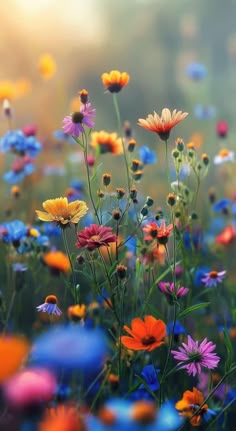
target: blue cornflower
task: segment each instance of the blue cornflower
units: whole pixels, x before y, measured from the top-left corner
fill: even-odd
[[[203,79],[207,76],[207,71],[206,67],[202,64],[200,63],[195,62],[188,64],[188,66],[186,68],[186,72],[187,76],[195,81],[199,81]]]
[[[33,161],[34,160],[27,156],[23,156],[25,157],[18,158],[14,161],[11,167],[11,170],[6,173],[3,175],[3,179],[10,184],[15,184],[21,182],[24,178],[26,176],[30,175],[34,172],[35,168]]]
[[[199,104],[197,104],[194,109],[194,114],[197,119],[202,120],[209,120],[215,117],[216,111],[215,107],[213,106],[206,106]]]
[[[70,187],[74,189],[79,192],[82,192],[84,189],[84,182],[82,180],[78,179],[72,179],[70,183]]]
[[[203,278],[206,272],[207,274],[210,270],[210,268],[209,267],[201,266],[195,271],[194,278],[194,285],[197,287],[203,287],[204,285],[203,281],[202,283],[202,278]]]
[[[151,391],[155,391],[159,389],[160,386],[159,381],[157,375],[159,374],[160,370],[161,369],[155,369],[153,365],[146,365],[143,369],[141,373],[141,375],[145,381],[147,386],[149,387]],[[145,388],[145,384],[141,384],[139,388]]]
[[[174,325],[174,322],[171,322],[167,324],[167,334],[168,336],[172,333],[174,327],[174,332],[174,336],[177,336],[182,334],[186,334],[186,331],[183,325],[177,320],[175,323],[175,328]]]
[[[231,204],[231,200],[226,198],[224,198],[220,200],[214,204],[212,208],[213,210],[213,211],[217,212],[221,211],[220,212],[228,211],[229,208]]]
[[[46,236],[51,237],[55,236],[56,237],[60,237],[61,235],[61,228],[54,223],[50,223],[46,222],[42,224],[42,228],[44,233]]]
[[[157,160],[157,157],[155,152],[150,150],[148,146],[141,146],[139,150],[139,157],[143,164],[146,165],[151,164],[155,164]]]
[[[1,224],[0,227],[0,237],[4,242],[9,243],[17,243],[25,237],[28,231],[28,229],[26,225],[20,220],[13,220],[15,221],[6,222]]]
[[[41,151],[42,147],[40,143],[36,140],[34,136],[25,136],[21,130],[14,131],[8,131],[5,135],[0,142],[1,151],[4,153],[9,151],[18,154],[22,156],[27,155],[30,157],[36,157],[39,152]]]
[[[161,407],[158,413],[158,415],[156,431],[177,431],[183,422],[183,420],[175,408],[174,404],[170,401],[166,401]]]

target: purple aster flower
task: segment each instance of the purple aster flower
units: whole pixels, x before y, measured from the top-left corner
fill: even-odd
[[[166,282],[160,282],[158,285],[158,287],[163,294],[167,297],[168,302],[172,303],[177,299],[186,295],[189,291],[189,289],[182,286],[174,286],[174,283]]]
[[[54,295],[50,295],[46,297],[45,302],[37,307],[37,311],[40,312],[44,312],[49,314],[50,315],[54,314],[59,316],[63,313],[62,312],[58,306],[58,301],[56,296]]]
[[[201,367],[204,367],[208,369],[214,369],[218,364],[220,357],[212,351],[215,349],[216,345],[209,341],[208,342],[206,337],[199,345],[199,341],[194,341],[189,334],[187,338],[187,344],[183,342],[181,348],[180,346],[178,351],[172,350],[171,352],[176,360],[180,361],[178,365],[181,368],[186,368],[188,375],[192,375],[195,376],[196,374],[201,372]]]
[[[63,120],[63,127],[64,132],[75,137],[79,137],[80,134],[84,132],[84,125],[85,125],[90,128],[93,128],[95,123],[94,123],[93,119],[95,118],[96,113],[96,109],[91,109],[91,103],[87,103],[82,105],[79,111],[74,112],[68,116],[66,116]]]
[[[207,273],[205,273],[203,278],[201,278],[201,280],[207,288],[208,287],[216,287],[218,283],[221,283],[225,277],[226,271],[224,271],[218,272],[214,270]]]

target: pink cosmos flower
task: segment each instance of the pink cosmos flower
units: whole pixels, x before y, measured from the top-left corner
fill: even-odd
[[[158,285],[158,287],[163,294],[167,297],[168,301],[172,302],[174,300],[184,296],[189,292],[189,289],[182,286],[176,286],[176,288],[175,290],[174,283],[166,282],[160,282]]]
[[[179,361],[179,368],[186,368],[188,375],[192,375],[195,376],[196,374],[201,372],[201,367],[204,367],[208,369],[214,369],[218,364],[220,357],[215,353],[212,352],[217,346],[210,341],[207,341],[206,337],[199,345],[199,341],[194,341],[189,334],[187,338],[187,344],[182,342],[182,347],[179,347],[179,351],[172,350],[173,358]]]
[[[79,111],[74,112],[68,116],[66,116],[63,120],[63,127],[64,132],[75,137],[79,137],[80,134],[84,132],[84,125],[85,125],[90,128],[93,128],[95,123],[94,123],[93,119],[95,118],[96,114],[96,109],[91,109],[91,103],[87,103],[82,105]]]
[[[102,225],[99,226],[95,224],[91,224],[89,227],[85,227],[84,230],[81,231],[77,234],[78,242],[75,244],[77,248],[86,248],[90,251],[92,251],[102,246],[109,246],[110,243],[116,242],[117,238],[117,236],[116,235],[112,233],[112,228],[110,227],[105,227]]]
[[[225,277],[226,271],[224,271],[218,272],[214,270],[204,274],[204,276],[201,280],[205,285],[207,287],[216,287],[218,283],[221,283]]]

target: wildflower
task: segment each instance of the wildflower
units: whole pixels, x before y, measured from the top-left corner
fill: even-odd
[[[228,132],[228,123],[226,121],[222,120],[218,122],[217,121],[216,128],[216,132],[219,138],[225,138],[227,136]]]
[[[11,170],[7,172],[3,175],[3,179],[8,183],[11,184],[15,184],[21,182],[25,177],[30,175],[34,172],[35,168],[34,160],[28,156],[26,156],[22,157],[16,158],[14,162],[12,163]]]
[[[88,102],[88,91],[86,89],[82,89],[79,93],[80,102],[83,104],[87,104]]]
[[[59,198],[51,199],[44,201],[42,205],[46,212],[41,211],[36,209],[36,213],[39,219],[43,221],[49,221],[49,222],[53,221],[57,223],[61,228],[68,226],[72,223],[77,225],[79,221],[87,212],[88,208],[85,202],[78,200],[68,203],[68,199],[65,197],[61,197]]]
[[[12,268],[13,272],[20,273],[24,272],[28,270],[28,266],[25,264],[20,262],[16,262],[12,264]]]
[[[182,347],[179,347],[179,350],[177,351],[172,350],[171,352],[174,358],[179,361],[179,368],[186,368],[188,375],[191,375],[195,376],[196,374],[201,372],[201,367],[204,367],[208,369],[213,369],[217,366],[220,359],[216,354],[211,352],[215,349],[216,345],[209,341],[208,342],[206,337],[199,345],[199,341],[194,341],[189,334],[187,338],[187,344],[182,342]]]
[[[214,164],[219,165],[220,165],[226,162],[234,162],[234,152],[232,151],[230,151],[224,148],[225,149],[221,149],[218,154],[214,157]]]
[[[171,224],[167,226],[166,225],[164,219],[159,226],[156,222],[153,222],[146,225],[143,229],[144,232],[148,234],[148,235],[144,237],[144,240],[152,240],[156,237],[159,243],[164,245],[168,242],[168,238],[172,232],[173,228],[173,225]]]
[[[124,330],[132,336],[121,336],[121,343],[127,348],[133,350],[144,350],[151,351],[155,349],[164,343],[162,340],[166,333],[166,325],[162,320],[156,319],[152,315],[148,315],[144,317],[144,321],[138,317],[133,319],[131,323],[131,329],[125,325]]]
[[[13,185],[11,188],[11,194],[14,198],[18,198],[20,195],[20,187],[17,185]]]
[[[128,151],[132,153],[134,150],[136,146],[136,140],[134,139],[130,139],[128,142],[128,148],[127,146]]]
[[[155,152],[150,150],[148,146],[141,146],[139,149],[139,156],[141,161],[144,165],[155,164],[157,160],[156,154]]]
[[[92,109],[91,107],[91,103],[84,104],[82,104],[79,111],[76,111],[71,114],[63,119],[63,127],[64,132],[77,138],[80,134],[84,133],[84,125],[85,125],[90,128],[93,128],[95,123],[94,123],[93,119],[95,118],[96,113],[96,109]]]
[[[189,289],[182,286],[174,286],[174,283],[166,282],[160,282],[158,285],[158,287],[163,294],[165,295],[170,303],[174,302],[177,298],[177,300],[182,297],[186,295],[189,291]]]
[[[231,200],[226,198],[223,198],[215,203],[213,207],[213,211],[217,212],[220,211],[224,213],[224,214],[228,214],[229,208],[231,204]]]
[[[2,105],[3,114],[4,114],[6,118],[11,119],[13,114],[12,111],[11,105],[8,99],[4,99]]]
[[[2,223],[0,226],[0,238],[6,243],[11,243],[16,247],[20,245],[21,239],[22,241],[25,237],[27,233],[28,229],[26,225],[20,220],[13,220],[13,221]]]
[[[44,303],[38,306],[37,307],[37,311],[42,312],[49,313],[47,314],[52,315],[54,314],[59,316],[63,313],[62,312],[58,306],[58,301],[56,296],[54,295],[51,295],[47,296]]]
[[[0,336],[0,355],[1,359],[0,366],[0,383],[1,383],[10,378],[20,367],[29,351],[30,347],[26,339],[15,336]]]
[[[110,227],[106,227],[102,225],[99,226],[95,224],[91,224],[89,227],[85,227],[84,230],[81,231],[77,234],[78,242],[75,244],[77,248],[85,248],[89,250],[90,251],[92,251],[103,246],[109,246],[110,244],[111,243],[116,242],[117,238],[115,234],[112,233],[112,228]]]
[[[29,406],[33,404],[40,404],[43,402],[47,402],[53,398],[54,392],[56,388],[57,384],[56,380],[53,374],[49,371],[45,369],[37,368],[30,369],[26,369],[19,372],[8,380],[4,385],[3,390],[4,396],[10,404],[16,407],[20,408]]]
[[[78,411],[75,407],[63,404],[61,404],[56,407],[53,407],[47,410],[45,416],[39,424],[38,431],[50,431],[54,430],[63,431],[86,431],[87,429],[86,425],[85,425],[84,421]]]
[[[189,64],[188,65],[186,69],[186,73],[188,77],[195,81],[199,81],[205,78],[207,74],[207,70],[205,66],[203,64],[194,62]]]
[[[172,112],[167,108],[163,108],[162,113],[160,117],[155,111],[153,115],[149,114],[147,118],[138,120],[138,125],[146,129],[156,133],[159,135],[160,139],[166,141],[169,137],[171,129],[184,119],[187,115],[189,114],[181,111],[176,111],[176,109]]]
[[[21,130],[26,137],[35,136],[37,131],[37,128],[35,124],[29,124],[25,126],[21,128]]]
[[[75,321],[73,322],[81,321],[82,318],[83,320],[86,314],[86,305],[84,304],[78,304],[68,307],[67,313],[70,320]]]
[[[197,119],[202,120],[208,120],[213,119],[216,113],[216,110],[214,106],[206,106],[199,104],[197,104],[194,109],[194,114]]]
[[[130,77],[128,73],[126,72],[121,72],[117,70],[113,70],[108,73],[103,73],[101,77],[103,85],[106,87],[109,92],[113,93],[117,93],[121,91],[121,89],[127,85],[129,81]]]
[[[227,226],[216,238],[216,243],[223,244],[221,245],[226,245],[232,242],[232,241],[235,237],[236,233],[235,232],[235,228],[234,230],[233,226]]]
[[[53,250],[46,253],[43,258],[44,263],[54,272],[57,273],[63,272],[64,273],[68,272],[70,269],[70,264],[68,256],[63,253],[60,251]]]
[[[131,417],[134,421],[139,423],[141,425],[148,425],[154,422],[156,418],[157,413],[157,409],[154,403],[149,401],[143,400],[139,400],[134,403],[131,410]]]
[[[178,320],[174,322],[173,321],[167,324],[167,336],[170,336],[172,332],[173,334],[173,338],[175,343],[178,343],[184,334],[186,334],[186,330],[181,323]]]
[[[121,264],[118,264],[116,267],[116,273],[119,279],[122,279],[120,280],[126,279],[127,273],[127,267]]]
[[[56,71],[56,64],[52,56],[48,54],[45,54],[40,57],[38,65],[39,71],[43,79],[47,80],[51,79],[54,75]]]
[[[143,384],[142,383],[139,387],[139,389],[145,389],[145,386],[147,385],[150,389],[152,391],[156,391],[158,390],[160,386],[158,378],[158,375],[160,371],[160,369],[155,369],[153,365],[145,365],[141,373],[142,378],[144,379],[146,384],[146,385]]]
[[[7,99],[8,101],[12,101],[16,96],[16,91],[15,84],[11,81],[6,80],[4,81],[0,81],[0,101],[2,102]]]
[[[184,417],[190,418],[190,422],[192,426],[200,426],[203,420],[208,421],[210,415],[216,414],[212,410],[208,409],[208,404],[203,404],[204,400],[204,395],[198,389],[194,387],[192,392],[188,390],[184,392],[182,399],[177,402],[175,406],[177,410],[180,410],[180,415]],[[202,405],[201,409],[195,415],[195,412],[199,409],[200,405]]]
[[[123,151],[121,138],[118,138],[117,133],[109,133],[103,130],[102,130],[98,132],[93,132],[91,135],[91,140],[90,144],[92,148],[99,149],[100,153],[100,154],[104,154],[109,153],[116,155],[117,154],[122,154]]]
[[[207,288],[208,287],[216,287],[218,283],[221,283],[225,277],[226,271],[216,272],[218,271],[213,270],[209,272],[204,274],[204,276],[201,280]]]

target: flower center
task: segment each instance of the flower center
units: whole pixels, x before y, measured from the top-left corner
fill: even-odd
[[[216,279],[218,276],[218,272],[216,271],[212,271],[209,273],[209,277],[213,279]]]
[[[158,233],[157,229],[154,228],[150,230],[150,235],[152,238],[156,238]]]
[[[80,112],[74,112],[72,115],[72,122],[75,124],[82,123],[84,116],[84,114]]]
[[[202,357],[201,353],[197,352],[193,352],[188,354],[189,359],[186,361],[190,363],[193,362],[200,362],[202,358]]]
[[[142,338],[142,343],[145,347],[146,346],[153,344],[156,340],[154,336],[148,336],[148,335]]]
[[[53,304],[57,304],[57,297],[54,295],[50,295],[46,297],[45,302],[46,303]]]
[[[222,149],[221,151],[220,149],[219,155],[222,157],[227,157],[229,155],[229,151],[226,149]]]
[[[94,241],[98,241],[100,239],[99,235],[94,235],[89,238]]]

